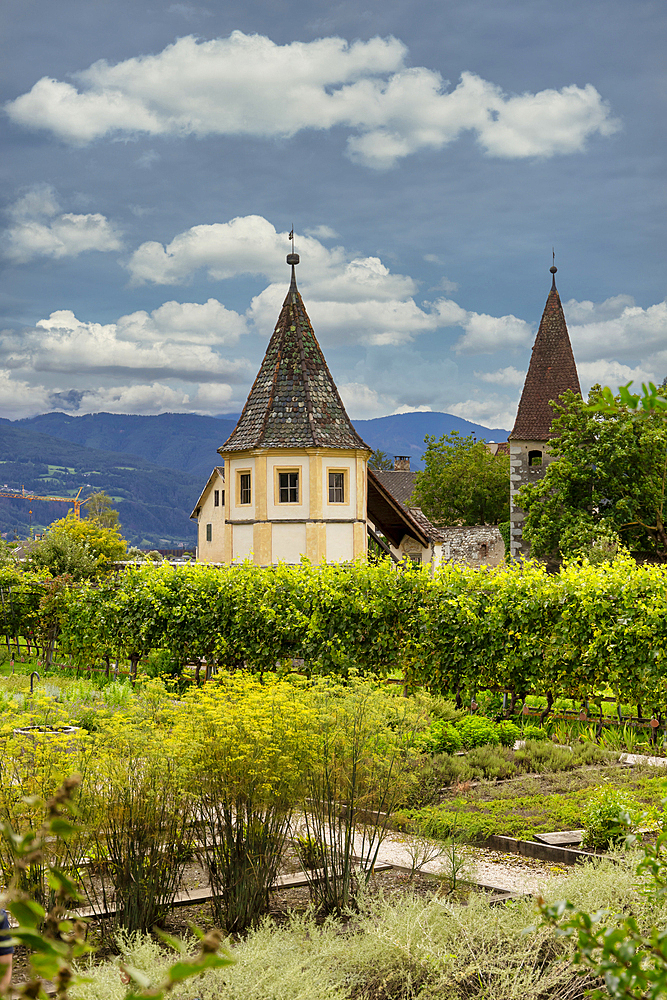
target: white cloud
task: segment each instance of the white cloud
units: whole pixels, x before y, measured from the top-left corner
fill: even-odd
[[[494,395],[487,395],[483,397],[471,399],[449,405],[448,412],[488,427],[501,427],[510,430],[515,422],[517,404],[517,400],[506,397]]]
[[[432,412],[432,407],[425,405],[415,406],[411,406],[404,404],[396,408],[393,414],[400,414],[416,412]]]
[[[321,225],[305,229],[306,234],[320,240],[325,239],[332,239],[339,238],[339,234],[332,228],[326,225]]]
[[[44,256],[54,258],[73,257],[90,250],[105,251],[119,250],[122,246],[120,234],[104,215],[97,213],[84,214],[62,213],[55,190],[49,185],[44,184],[35,186],[24,193],[8,210],[12,223],[2,234],[1,243],[3,255],[15,263],[25,263],[37,257]]]
[[[347,412],[351,419],[369,419],[392,412],[397,404],[396,398],[378,392],[364,383],[356,382],[349,382],[339,385],[338,389]]]
[[[504,368],[489,372],[474,371],[476,377],[484,381],[509,387],[522,386],[524,382],[526,374],[525,370],[520,370],[512,366],[509,366]]]
[[[610,386],[615,390],[620,386],[632,381],[639,384],[645,382],[656,380],[656,369],[651,365],[640,365],[633,368],[613,360],[602,359],[597,361],[581,363],[577,365],[582,391],[585,395],[592,385],[599,383],[604,386]]]
[[[9,370],[0,370],[0,416],[18,419],[31,416],[51,409],[49,402],[49,390],[42,386],[35,387],[26,381],[14,378],[13,373]]]
[[[110,387],[74,393],[75,405],[60,405],[56,394],[52,394],[47,409],[61,409],[79,414],[100,412],[150,414],[169,412],[195,412],[213,414],[225,411],[233,402],[233,389],[227,384],[205,385],[191,391],[185,391],[156,381],[151,383]],[[44,412],[41,408],[33,412]]]
[[[303,129],[348,128],[348,156],[364,165],[380,169],[392,167],[398,159],[422,149],[440,149],[460,136],[463,131],[472,130],[487,154],[502,157],[535,157],[580,151],[591,134],[608,135],[618,128],[605,102],[591,84],[506,96],[499,87],[470,72],[464,72],[456,89],[448,91],[440,73],[423,67],[405,67],[406,47],[394,37],[349,43],[336,37],[277,45],[268,38],[235,31],[228,37],[199,42],[193,35],[181,38],[156,55],[137,56],[114,65],[102,60],[73,75],[77,85],[42,77],[31,90],[5,105],[10,119],[31,128],[47,128],[66,141],[79,145],[108,135],[247,135],[263,137],[291,136]]]
[[[214,347],[227,341],[234,344],[245,328],[243,319],[211,299],[206,304],[168,302],[151,314],[140,312],[121,317],[117,323],[104,324],[80,321],[71,310],[58,310],[32,328],[19,331],[4,331],[0,336],[0,357],[7,368],[37,372],[54,372],[83,373],[114,376],[129,375],[134,378],[172,378],[194,382],[243,381],[251,374],[246,360],[226,360]],[[207,328],[207,320],[219,324],[214,336]]]
[[[634,300],[630,296],[618,295],[598,305],[588,302],[579,303],[573,300],[563,305],[575,355],[578,361],[594,361],[601,357],[609,359],[620,357],[632,359],[643,358],[667,347],[667,300],[644,309],[634,304]]]
[[[458,324],[464,326],[465,332],[455,346],[457,353],[475,354],[482,353],[490,353],[529,346],[535,334],[531,325],[511,314],[499,317],[469,312],[464,321]]]

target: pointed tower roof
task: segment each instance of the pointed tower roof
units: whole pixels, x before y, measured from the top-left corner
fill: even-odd
[[[370,449],[356,432],[346,412],[317,340],[296,283],[295,267],[300,257],[292,252],[286,258],[292,269],[291,283],[263,361],[235,429],[218,451],[224,453],[260,448],[301,448]]]
[[[549,401],[556,401],[567,390],[581,393],[578,375],[563,310],[555,282],[556,266],[550,268],[552,275],[552,283],[534,345],[513,430],[509,436],[510,440],[545,441],[551,436],[551,424],[555,415]]]

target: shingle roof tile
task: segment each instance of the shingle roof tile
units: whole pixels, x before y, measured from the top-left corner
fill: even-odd
[[[261,366],[238,422],[231,435],[218,451],[222,453],[259,448],[316,447],[371,450],[356,432],[346,412],[317,340],[296,283],[293,265],[291,284]]]
[[[580,393],[581,389],[566,323],[554,276],[534,345],[513,430],[509,436],[509,440],[546,441],[551,437],[551,424],[555,415],[549,401],[556,401],[567,389]]]

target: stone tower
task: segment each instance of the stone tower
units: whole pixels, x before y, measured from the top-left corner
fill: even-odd
[[[548,450],[552,421],[555,415],[550,403],[557,400],[566,390],[581,393],[580,385],[564,314],[555,281],[556,267],[551,266],[552,284],[532,351],[530,363],[523,389],[513,430],[509,436],[510,454],[510,544],[512,557],[529,556],[529,545],[523,538],[524,513],[515,505],[515,494],[524,484],[534,482],[543,477],[546,467],[552,459]]]
[[[256,565],[267,565],[279,562],[298,563],[303,555],[315,563],[353,560],[367,553],[367,462],[371,452],[350,421],[318,343],[296,283],[295,268],[300,256],[291,252],[286,258],[291,267],[291,283],[261,366],[234,431],[218,450],[224,463],[224,500],[215,532],[213,522],[200,523],[199,560],[228,563],[251,557]]]

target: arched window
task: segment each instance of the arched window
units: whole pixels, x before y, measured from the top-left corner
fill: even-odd
[[[538,466],[542,464],[543,454],[541,450],[531,450],[528,454],[528,462],[529,466]]]

